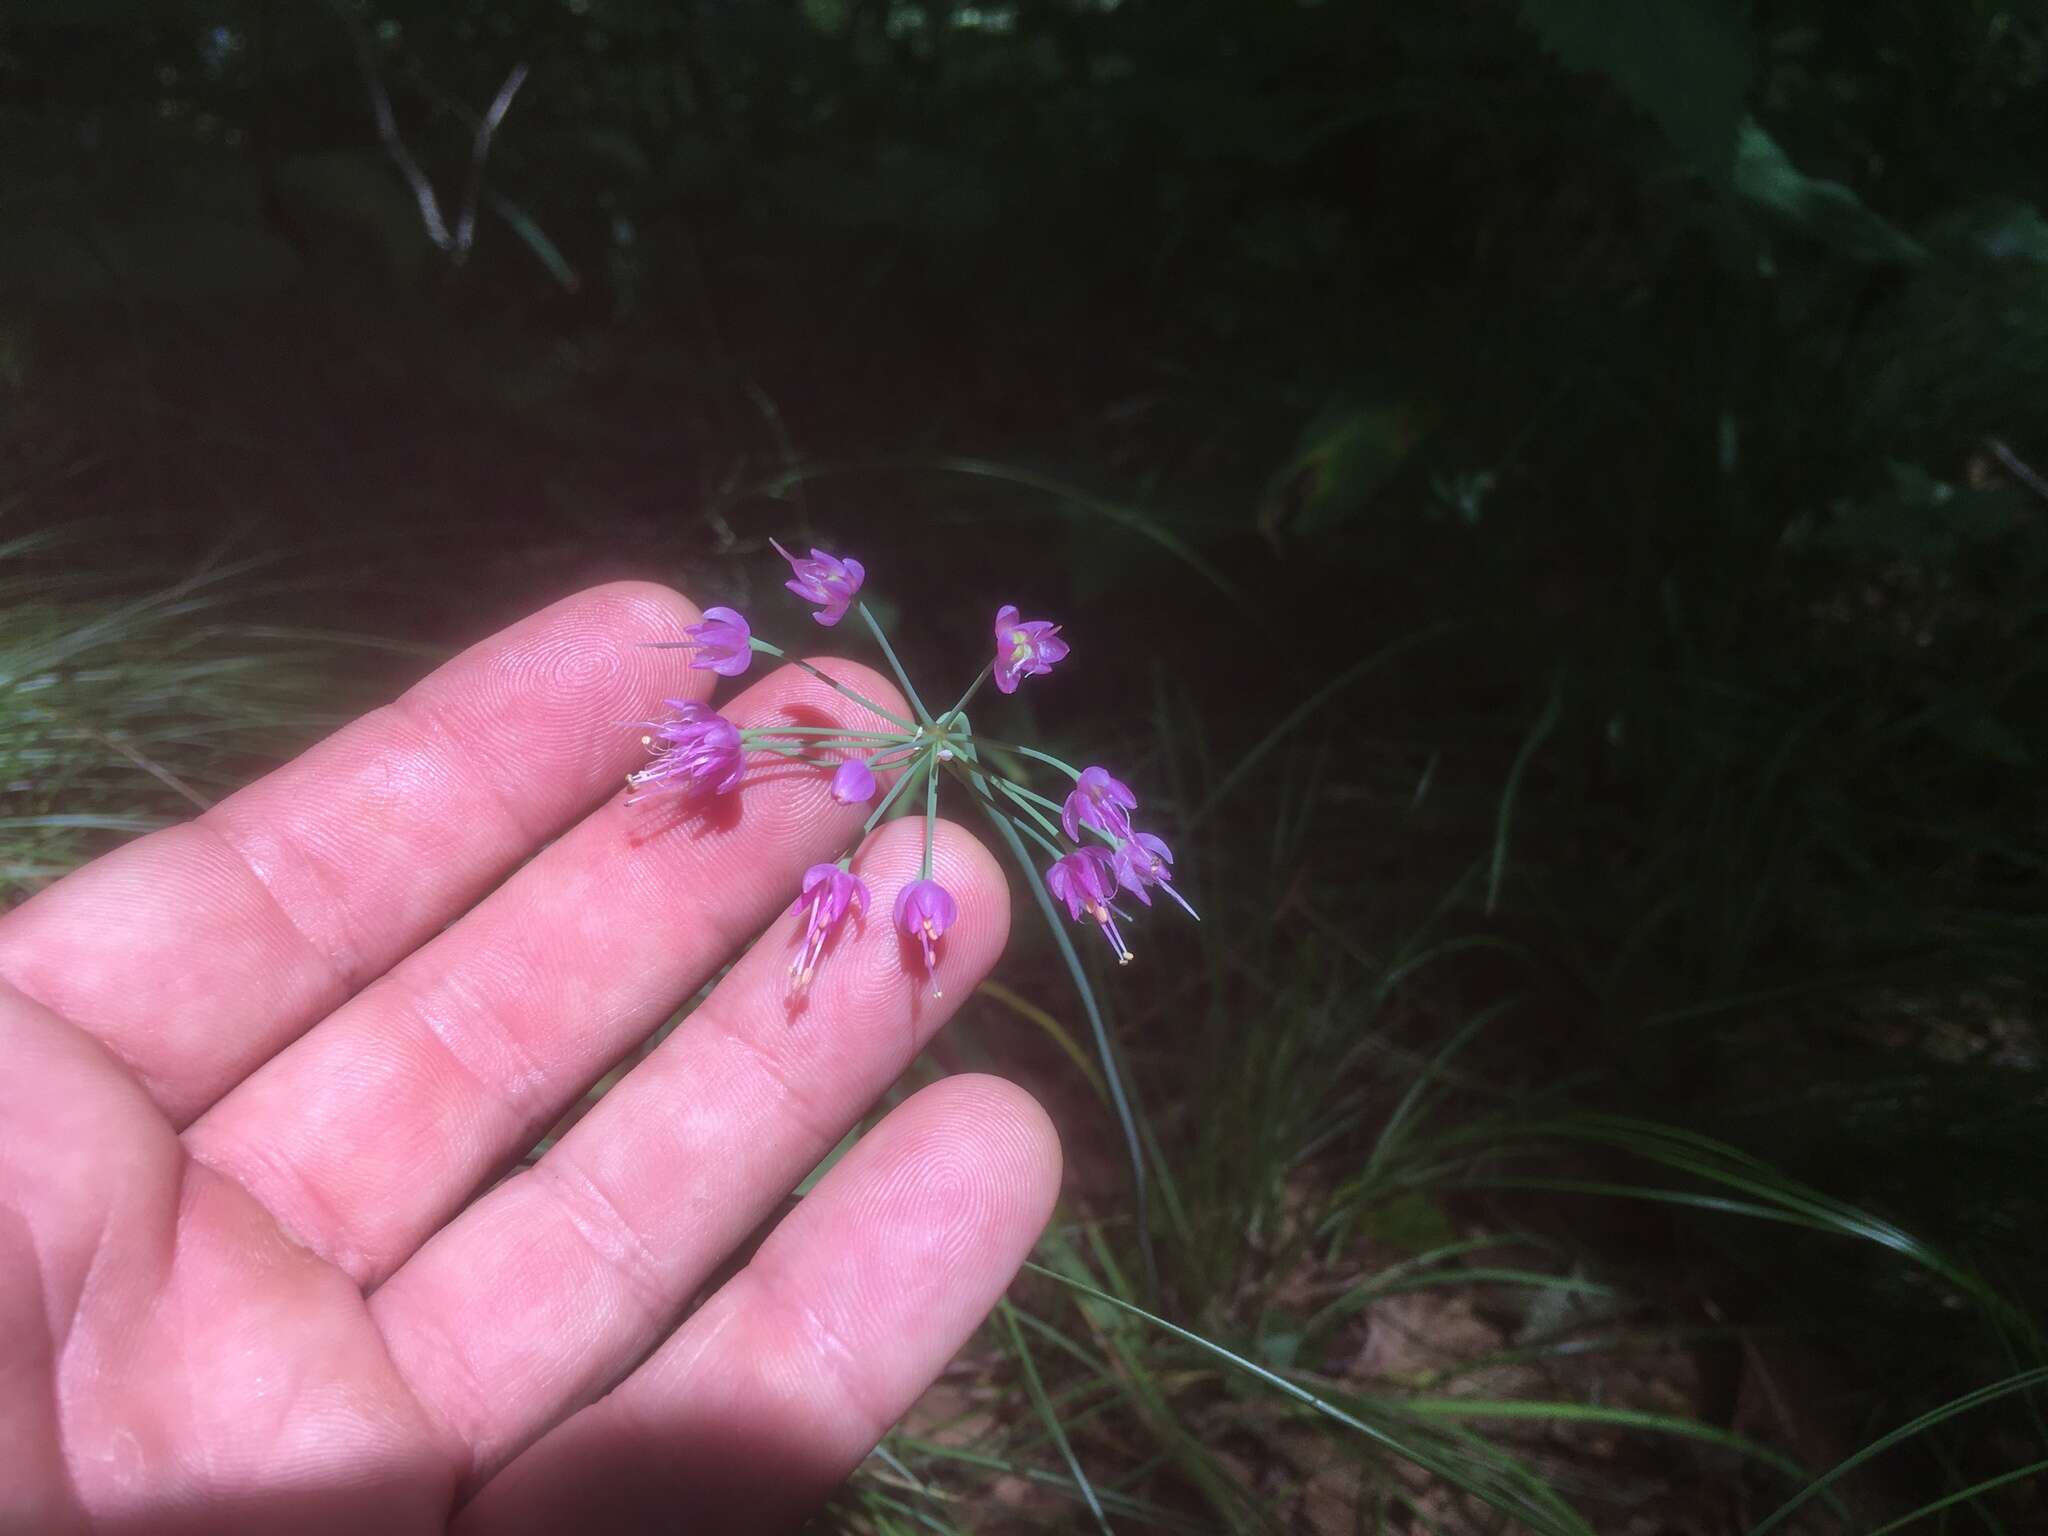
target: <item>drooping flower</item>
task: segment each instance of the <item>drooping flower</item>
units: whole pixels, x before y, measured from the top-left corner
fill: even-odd
[[[690,638],[693,652],[689,665],[694,669],[707,669],[726,677],[738,677],[747,671],[753,654],[749,624],[742,614],[731,608],[719,606],[704,610],[704,622],[686,627],[685,632]]]
[[[877,784],[875,776],[865,759],[849,758],[838,766],[832,778],[832,795],[842,804],[860,804],[871,800],[876,792]]]
[[[936,881],[927,878],[910,882],[901,889],[894,904],[894,920],[896,927],[919,943],[926,972],[931,975],[935,962],[935,944],[958,918],[957,903],[950,893]],[[934,996],[940,995],[935,987]]]
[[[995,638],[994,678],[999,691],[1005,694],[1015,693],[1022,676],[1044,674],[1069,653],[1069,645],[1057,638],[1059,626],[1045,620],[1021,621],[1018,608],[1005,604],[997,613],[994,626]]]
[[[1116,849],[1113,859],[1114,871],[1118,883],[1148,907],[1152,903],[1146,886],[1156,884],[1187,912],[1199,921],[1199,915],[1170,883],[1173,855],[1169,846],[1157,836],[1143,832],[1132,832]]]
[[[723,716],[700,702],[671,700],[667,704],[677,713],[666,721],[646,723],[650,734],[642,740],[655,754],[652,763],[629,776],[628,782],[635,791],[628,802],[663,792],[697,793],[701,792],[724,793],[738,783],[744,768],[744,748],[739,730]]]
[[[1133,955],[1121,936],[1111,904],[1117,886],[1112,856],[1107,849],[1094,845],[1082,847],[1058,859],[1047,871],[1046,882],[1051,893],[1066,904],[1071,918],[1078,920],[1085,914],[1099,925],[1121,964],[1128,963]]]
[[[844,921],[850,910],[865,914],[870,905],[870,892],[863,881],[834,864],[813,865],[804,876],[800,894],[789,910],[791,914],[807,913],[799,954],[791,965],[791,991],[801,998],[811,982],[825,943]]]
[[[814,547],[806,559],[792,555],[772,538],[771,545],[792,567],[793,579],[785,583],[785,588],[806,600],[821,605],[813,617],[818,624],[828,627],[837,625],[855,599],[864,581],[864,567],[856,559],[835,557]]]
[[[1061,822],[1069,838],[1079,842],[1081,825],[1096,828],[1121,839],[1130,836],[1130,812],[1138,805],[1137,797],[1129,787],[1099,766],[1092,766],[1083,770],[1073,790],[1067,797],[1062,808]]]

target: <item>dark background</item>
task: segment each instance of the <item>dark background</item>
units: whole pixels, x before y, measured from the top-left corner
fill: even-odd
[[[1074,662],[981,724],[1127,767],[1176,845],[1202,930],[1148,921],[1133,971],[1099,978],[1175,1201],[1154,1199],[1164,1314],[1405,1424],[1423,1471],[1208,1378],[1136,1392],[1132,1364],[1071,1369],[1080,1461],[1132,1500],[1118,1527],[1343,1529],[1358,1510],[1407,1528],[1575,1527],[1527,1506],[1401,1393],[1465,1391],[1389,1361],[1378,1309],[1320,1310],[1384,1268],[1481,1230],[1513,1233],[1522,1271],[1615,1287],[1598,1314],[1534,1315],[1573,1287],[1473,1278],[1460,1311],[1415,1312],[1408,1334],[1478,1357],[1518,1351],[1552,1371],[1508,1395],[1653,1409],[1772,1444],[1814,1472],[1916,1413],[2041,1362],[2043,1091],[2044,668],[2048,647],[2048,10],[2037,4],[1536,0],[1397,5],[1277,0],[452,0],[12,0],[0,22],[0,532],[20,613],[114,600],[231,561],[232,635],[320,673],[322,710],[379,696],[423,663],[367,639],[449,648],[592,580],[644,574],[746,609],[778,640],[816,638],[779,597],[769,535],[859,556],[911,670],[939,695],[972,675],[998,601],[1063,621]],[[1798,1486],[1754,1463],[1661,1437],[1604,1448],[1559,1420],[1493,1434],[1597,1529],[1742,1529]],[[1025,1015],[983,998],[953,1048],[1021,1075],[1054,1104],[1075,1159],[1063,1252],[1102,1283],[1137,1272],[1126,1171],[1102,1106]],[[104,750],[122,725],[17,712],[8,816],[105,818],[8,870],[25,890],[114,831],[178,809]],[[2019,1392],[1928,1431],[1842,1486],[1860,1529],[2040,1458],[2048,1432]],[[1000,1455],[1064,1478],[1002,1345],[965,1367],[997,1393]],[[1022,924],[1005,983],[1081,1032],[1049,945]],[[305,738],[318,708],[205,749],[221,781]],[[1951,1508],[1988,1529],[2043,1528],[2024,1479]],[[974,1471],[905,1442],[924,1478],[996,1500]],[[1011,1489],[1015,1520],[1059,1525],[1075,1506]],[[529,69],[478,163],[479,122],[518,65]],[[394,148],[403,144],[448,231],[439,244]],[[897,1529],[871,1486],[835,1519]],[[1341,1520],[1310,1496],[1329,1467],[1349,1468]],[[1639,1120],[1739,1146],[1760,1173]],[[1623,1369],[1624,1334],[1663,1352]]]

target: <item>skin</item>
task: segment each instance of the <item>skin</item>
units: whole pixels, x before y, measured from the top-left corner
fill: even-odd
[[[836,804],[825,771],[771,761],[716,801],[622,804],[621,778],[645,757],[629,721],[715,681],[667,649],[699,612],[664,587],[619,583],[570,598],[479,644],[406,693],[193,821],[122,847],[0,918],[0,1446],[0,1530],[535,1532],[573,1528],[771,1531],[795,1525],[833,1490],[941,1369],[1000,1295],[1050,1215],[1060,1178],[1057,1139],[1039,1107],[1002,1080],[953,1076],[913,1096],[855,1145],[729,1277],[720,1268],[909,1062],[1000,954],[1010,919],[1002,871],[967,833],[941,825],[933,870],[962,909],[939,951],[937,998],[887,905],[917,872],[922,828],[899,822],[868,838],[854,862],[877,904],[837,934],[801,1007],[786,996],[801,920],[785,912],[805,867],[836,852],[867,810]],[[701,1007],[530,1168],[504,1175],[562,1112],[766,926]],[[861,709],[788,667],[755,681],[726,711],[737,722],[872,724]],[[901,711],[890,684],[864,667],[824,664],[858,693]]]

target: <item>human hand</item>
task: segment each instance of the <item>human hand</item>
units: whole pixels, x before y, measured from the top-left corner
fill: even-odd
[[[791,1526],[830,1492],[950,1358],[1005,1287],[1047,1219],[1058,1187],[1058,1144],[1041,1110],[1001,1080],[954,1076],[904,1102],[837,1164],[732,1279],[687,1311],[717,1268],[898,1075],[997,956],[1008,931],[1006,881],[965,832],[940,826],[935,870],[960,902],[936,998],[882,910],[846,925],[800,1012],[785,997],[797,877],[859,829],[864,810],[833,801],[825,773],[783,765],[710,804],[598,802],[643,752],[623,722],[662,698],[705,697],[714,678],[664,648],[699,614],[666,588],[622,583],[571,598],[474,647],[411,690],[200,817],[117,850],[0,918],[0,1447],[0,1524],[26,1530],[550,1531],[568,1528],[768,1531]],[[704,1004],[533,1165],[470,1200],[772,917]],[[726,711],[747,724],[802,717],[865,726],[859,707],[788,666],[745,691]],[[853,866],[880,892],[917,875],[923,831],[915,820],[879,829]],[[865,668],[829,663],[857,692],[901,710],[891,685]]]

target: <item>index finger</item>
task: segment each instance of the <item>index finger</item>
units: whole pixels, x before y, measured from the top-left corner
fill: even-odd
[[[624,581],[571,596],[470,648],[390,704],[363,717],[196,819],[130,843],[52,886],[0,920],[0,976],[97,1037],[129,1065],[172,1121],[182,1126],[318,1020],[467,908],[530,853],[601,800],[645,751],[618,723],[644,713],[651,697],[705,698],[714,678],[689,668],[687,649],[647,649],[646,642],[677,641],[700,614],[683,596],[656,584]]]

